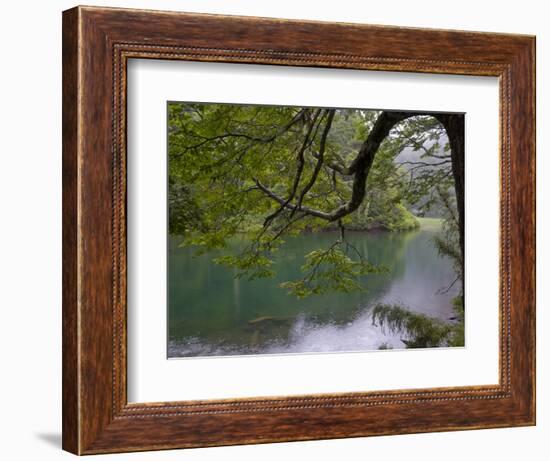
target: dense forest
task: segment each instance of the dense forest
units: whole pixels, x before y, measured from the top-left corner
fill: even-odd
[[[273,257],[288,238],[306,233],[331,232],[334,238],[330,244],[306,254],[299,278],[282,282],[279,287],[299,299],[328,293],[361,291],[363,277],[375,277],[386,268],[373,264],[348,236],[355,231],[399,232],[417,229],[423,216],[441,218],[442,225],[433,242],[442,257],[452,258],[457,277],[452,284],[461,287],[453,301],[456,316],[448,322],[413,312],[402,305],[380,304],[372,307],[372,321],[382,328],[404,332],[406,347],[429,347],[464,344],[463,272],[464,232],[464,116],[460,114],[423,113],[369,110],[188,103],[168,103],[169,165],[169,234],[180,236],[182,245],[195,248],[198,253],[217,250],[215,263],[233,269],[236,277],[250,279],[274,277]],[[234,236],[245,236],[246,242],[237,252],[225,251]]]

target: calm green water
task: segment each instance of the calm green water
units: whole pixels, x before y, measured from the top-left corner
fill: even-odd
[[[275,267],[276,278],[250,281],[235,278],[233,270],[212,263],[211,259],[220,253],[214,252],[196,257],[191,249],[178,247],[179,238],[171,238],[169,242],[168,265],[168,311],[168,357],[343,351],[360,351],[377,349],[383,344],[395,348],[404,348],[404,344],[398,336],[388,334],[372,323],[369,307],[378,302],[400,303],[415,311],[446,319],[453,315],[450,301],[456,294],[455,290],[440,295],[437,291],[446,288],[456,277],[450,261],[438,255],[432,241],[436,228],[432,227],[408,233],[362,232],[349,233],[348,238],[372,263],[384,265],[390,272],[363,277],[363,282],[368,291],[359,293],[312,296],[299,301],[278,286],[280,282],[299,278],[304,255],[315,249],[327,247],[338,237],[332,233],[306,234],[287,240],[278,252]]]

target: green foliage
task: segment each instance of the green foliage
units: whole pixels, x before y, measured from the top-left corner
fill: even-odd
[[[372,322],[379,325],[383,331],[387,329],[393,334],[402,333],[407,337],[402,339],[408,348],[419,348],[440,347],[448,344],[453,333],[453,326],[447,322],[419,313],[413,312],[399,305],[379,304],[374,307],[372,311]]]
[[[407,187],[403,192],[403,198],[407,204],[414,207],[415,213],[419,216],[439,217],[442,213],[443,205],[436,189],[449,190],[455,186],[451,166],[450,147],[447,136],[442,125],[434,118],[426,116],[418,116],[410,118],[403,122],[394,130],[393,136],[389,143],[400,153],[395,159],[396,163],[401,165],[400,171],[408,178]]]
[[[456,317],[450,336],[448,340],[448,345],[452,347],[464,347],[465,343],[465,325],[464,306],[464,302],[463,295],[459,295],[453,299],[453,309],[455,313]]]
[[[352,230],[364,230],[381,229],[394,232],[415,230],[419,228],[420,224],[418,220],[406,207],[397,191],[389,187],[383,189],[381,185],[378,191],[373,184],[367,193],[367,196],[359,209],[346,220],[346,228]]]
[[[419,313],[411,311],[405,307],[399,305],[379,304],[373,307],[371,316],[373,324],[380,326],[383,331],[387,330],[393,334],[402,333],[405,337],[401,339],[405,344],[407,348],[425,348],[446,346],[453,347],[464,347],[464,309],[462,296],[458,296],[453,301],[454,310],[457,316],[451,323]]]
[[[391,209],[385,210],[377,215],[374,220],[379,223],[385,228],[391,231],[404,231],[417,229],[420,225],[418,221],[411,212],[407,209],[403,203],[396,203]]]
[[[410,184],[403,170],[394,160],[404,148],[404,143],[400,138],[388,139],[383,142],[376,155],[374,163],[369,175],[367,192],[364,201],[358,210],[350,216],[346,223],[347,228],[357,230],[380,228],[392,231],[400,231],[413,230],[419,227],[419,223],[407,207]],[[359,111],[355,110],[349,112],[344,120],[339,119],[334,128],[335,132],[334,136],[340,147],[340,158],[346,162],[351,162],[359,149],[362,141],[366,139],[380,111]]]
[[[301,270],[308,275],[300,280],[281,283],[281,287],[287,289],[289,293],[301,298],[314,294],[321,294],[334,291],[341,292],[346,292],[359,291],[363,289],[359,279],[360,277],[365,275],[383,272],[384,268],[374,266],[364,261],[354,261],[340,249],[334,245],[325,250],[316,250],[311,252],[304,257],[306,261]]]
[[[194,197],[189,185],[170,181],[168,193],[169,227],[169,233],[173,235],[186,235],[194,229],[203,229],[202,213]]]

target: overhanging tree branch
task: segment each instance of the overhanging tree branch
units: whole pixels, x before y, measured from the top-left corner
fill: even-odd
[[[295,210],[301,208],[304,197],[314,185],[317,179],[319,173],[323,164],[324,156],[328,134],[331,128],[335,113],[334,109],[328,111],[327,121],[320,140],[319,151],[316,157],[317,161],[310,179],[303,189],[298,198],[297,202],[296,209],[292,211],[291,216],[294,214]]]
[[[317,110],[313,117],[313,119],[309,124],[307,131],[301,146],[297,154],[297,168],[291,191],[288,197],[274,213],[265,218],[264,223],[264,227],[267,227],[272,220],[277,217],[294,198],[303,172],[305,161],[305,152],[312,143],[315,137],[311,135],[318,117],[321,111]]]
[[[366,188],[366,182],[376,154],[381,144],[396,124],[405,119],[418,114],[407,112],[382,112],[379,116],[374,125],[366,140],[363,144],[356,157],[348,169],[349,173],[353,175],[352,193],[351,197],[347,202],[330,212],[324,212],[288,202],[280,197],[263,184],[256,180],[258,187],[271,198],[290,210],[298,210],[331,222],[336,221],[348,215],[356,210],[360,205],[364,199]]]
[[[284,199],[264,185],[256,178],[253,178],[254,182],[261,191],[270,198],[282,205],[286,208],[292,210],[296,210],[296,205],[289,203]],[[302,206],[299,210],[305,213],[325,220],[330,220],[330,214],[317,210],[307,207]]]

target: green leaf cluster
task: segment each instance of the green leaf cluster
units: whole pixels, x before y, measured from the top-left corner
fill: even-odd
[[[373,307],[371,315],[373,324],[378,326],[384,331],[386,330],[394,334],[402,333],[405,337],[401,338],[407,348],[426,348],[446,346],[453,347],[464,347],[464,312],[462,296],[454,298],[453,303],[457,317],[452,323],[420,313],[412,311],[404,306],[392,304],[379,304]]]
[[[385,268],[373,265],[365,261],[353,260],[339,248],[335,245],[325,250],[315,250],[305,255],[305,262],[301,269],[306,275],[302,280],[280,283],[281,287],[287,289],[289,293],[301,298],[314,294],[318,295],[330,292],[345,292],[360,291],[364,289],[359,278],[366,275],[386,272]]]

